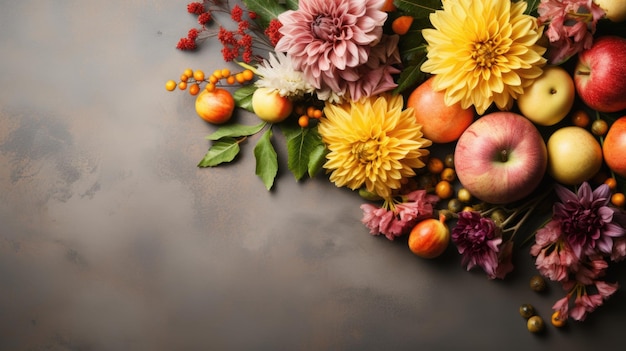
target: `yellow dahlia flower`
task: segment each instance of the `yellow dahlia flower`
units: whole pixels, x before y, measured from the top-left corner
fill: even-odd
[[[354,190],[365,185],[366,189],[388,200],[392,195],[392,191],[401,187],[403,180],[415,175],[414,169],[423,167],[424,163],[420,158],[430,152],[423,148],[432,145],[431,141],[422,137],[421,125],[416,123],[412,107],[403,111],[403,98],[399,95],[384,94],[377,97],[371,97],[338,105],[327,103],[324,112],[325,118],[321,119],[318,130],[329,150],[324,168],[331,172],[330,179],[337,187],[346,186]]]
[[[474,105],[480,115],[494,102],[499,109],[508,110],[515,100],[542,72],[542,67],[547,60],[541,56],[547,49],[535,43],[542,36],[542,28],[538,27],[536,18],[523,14],[527,6],[526,1],[511,2],[510,0],[443,0],[443,9],[430,14],[430,20],[435,29],[424,29],[422,33],[428,45],[427,61],[421,67],[422,71],[436,75],[433,85],[436,91],[445,90],[445,101],[449,106],[459,101],[464,109]]]

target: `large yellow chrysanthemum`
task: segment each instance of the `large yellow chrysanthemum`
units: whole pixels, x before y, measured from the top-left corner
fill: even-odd
[[[514,101],[542,72],[542,67],[546,61],[542,56],[546,49],[536,43],[542,34],[542,28],[538,28],[536,18],[523,14],[527,6],[526,1],[511,2],[510,0],[443,0],[443,9],[430,14],[430,20],[435,29],[424,29],[422,33],[428,44],[427,61],[420,67],[423,71],[436,75],[433,85],[436,91],[445,90],[445,101],[448,106],[460,101],[464,109],[474,105],[478,113],[482,114],[494,101],[499,109],[509,109]]]
[[[327,103],[324,112],[325,118],[321,119],[318,130],[329,150],[324,168],[331,172],[330,179],[338,187],[346,186],[354,190],[365,185],[367,190],[387,199],[391,198],[393,189],[399,189],[404,179],[415,175],[414,169],[423,167],[425,163],[419,158],[429,153],[424,147],[430,146],[432,141],[422,138],[421,125],[416,123],[412,107],[403,111],[403,98],[399,95],[384,94],[380,96],[367,98],[338,105]]]

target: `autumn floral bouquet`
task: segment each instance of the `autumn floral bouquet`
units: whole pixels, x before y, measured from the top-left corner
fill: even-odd
[[[273,134],[278,131],[285,136],[289,169],[298,181],[324,170],[333,184],[356,191],[364,198],[362,223],[374,234],[390,239],[407,238],[410,250],[423,257],[434,258],[443,252],[450,241],[458,251],[465,269],[480,268],[492,279],[503,278],[513,270],[512,257],[518,232],[523,231],[541,276],[561,284],[566,295],[554,304],[553,324],[560,324],[569,317],[581,321],[617,290],[617,284],[605,280],[609,264],[626,258],[626,218],[624,211],[626,163],[620,153],[626,145],[626,76],[625,1],[577,0],[249,0],[238,1],[208,0],[187,3],[187,11],[195,16],[198,24],[176,43],[179,50],[193,50],[210,38],[208,45],[217,44],[229,68],[214,67],[211,74],[186,68],[178,81],[167,81],[167,90],[187,90],[194,96],[197,115],[218,126],[207,138],[211,144],[198,167],[212,167],[235,160],[246,140],[255,135],[256,173],[268,190],[273,188],[279,167]],[[259,118],[259,124],[245,125],[231,120],[236,108],[249,111]],[[538,228],[524,227],[529,218],[547,218]],[[490,143],[496,146],[495,156],[480,150]],[[490,168],[506,168],[510,171],[498,173]],[[601,83],[600,75],[612,76]]]

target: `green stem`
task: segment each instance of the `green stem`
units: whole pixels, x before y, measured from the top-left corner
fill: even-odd
[[[552,191],[546,191],[543,195],[530,201],[515,209],[512,214],[508,216],[506,220],[502,224],[502,228],[505,228],[504,232],[512,231],[510,238],[512,241],[517,232],[536,208]],[[509,228],[505,227],[513,220],[522,212],[525,212],[521,219],[517,221],[515,225]]]
[[[256,75],[258,75],[258,73],[257,69],[253,66],[246,63],[235,60],[234,61],[235,63],[242,67],[250,70]]]

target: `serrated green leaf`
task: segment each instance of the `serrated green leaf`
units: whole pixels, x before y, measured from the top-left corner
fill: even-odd
[[[291,10],[297,10],[299,7],[298,0],[286,0],[285,3],[286,7]]]
[[[211,167],[216,166],[222,163],[230,162],[237,156],[240,151],[239,145],[236,139],[232,138],[223,138],[223,139],[216,141],[209,149],[203,159],[199,162],[198,167]]]
[[[257,88],[254,84],[248,84],[234,91],[233,96],[235,103],[237,107],[245,109],[251,112],[254,112],[252,106],[252,97]]]
[[[426,18],[434,11],[442,8],[442,0],[394,0],[394,5],[399,9],[415,18]]]
[[[313,178],[321,169],[326,159],[326,155],[328,151],[324,144],[314,147],[309,156],[308,171],[309,177]]]
[[[426,58],[425,53],[421,60],[408,66],[404,68],[398,80],[398,86],[394,89],[394,93],[401,93],[410,88],[415,86],[425,80],[426,76],[426,73],[422,72],[420,68],[422,64]]]
[[[294,123],[290,123],[284,122],[286,123],[281,123],[279,126],[281,131],[287,140],[291,139],[298,136],[302,131],[302,128],[298,125]]]
[[[219,127],[216,131],[205,138],[205,139],[210,140],[218,140],[225,137],[231,137],[235,138],[240,137],[253,135],[259,132],[266,126],[266,122],[262,122],[252,126],[248,125],[236,124],[230,124]]]
[[[309,166],[316,166],[310,162],[312,152],[320,152],[315,149],[319,146],[324,146],[323,142],[316,128],[300,128],[300,132],[289,136],[286,135],[287,139],[288,163],[288,167],[295,177],[297,181],[301,179],[309,172]],[[318,157],[317,153],[315,156]]]
[[[257,18],[258,23],[264,28],[266,28],[271,20],[277,17],[282,12],[286,11],[286,8],[275,0],[242,0],[248,10],[256,13],[258,17]]]
[[[278,161],[277,154],[271,142],[272,130],[268,129],[261,137],[254,148],[254,153],[256,161],[256,175],[260,177],[264,184],[267,190],[271,190],[278,171]]]

